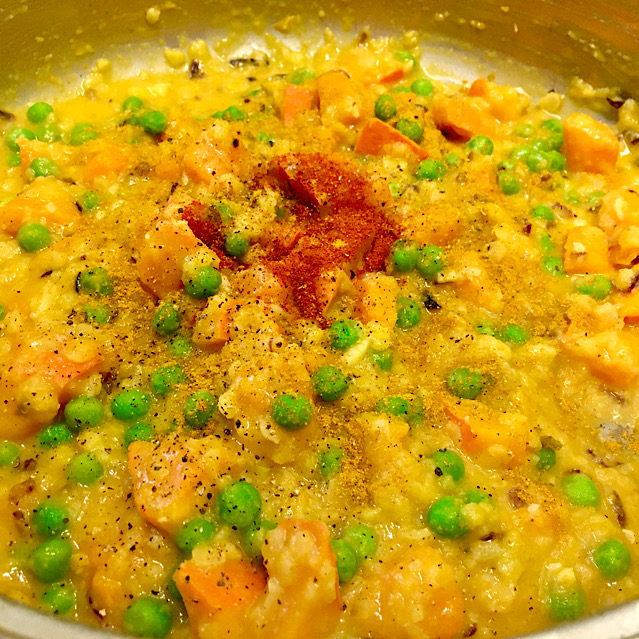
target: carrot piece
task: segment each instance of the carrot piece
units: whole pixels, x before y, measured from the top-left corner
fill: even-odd
[[[211,568],[201,567],[191,560],[182,563],[174,575],[174,580],[182,596],[190,619],[196,625],[208,617],[233,607],[235,614],[239,614],[264,592],[266,585],[266,577],[264,571],[245,561],[237,560],[228,560],[220,565]]]
[[[297,116],[301,113],[313,109],[315,104],[317,95],[315,90],[306,87],[289,84],[285,89],[281,109],[281,118],[286,126],[293,124]]]
[[[459,98],[437,98],[432,105],[431,113],[437,128],[463,140],[467,140],[476,135],[485,135],[490,136],[495,134],[497,123],[495,119],[489,112],[489,104],[483,98],[471,97],[463,97]]]
[[[599,215],[599,226],[607,233],[610,244],[610,259],[616,266],[630,266],[639,255],[639,194],[630,189],[612,190],[603,198]]]
[[[159,179],[166,180],[175,181],[179,179],[182,171],[179,161],[174,157],[168,157],[166,158],[162,158],[155,166],[154,170],[156,175]]]
[[[399,212],[400,221],[406,232],[403,236],[413,240],[420,244],[434,244],[438,246],[444,246],[461,234],[466,226],[462,211],[458,208],[447,205],[440,205],[436,202],[430,204],[425,210],[421,211],[412,210],[404,212]]]
[[[209,469],[204,467],[203,460],[208,452],[205,440],[183,440],[176,437],[165,439],[158,445],[151,442],[134,441],[128,448],[128,467],[132,479],[134,500],[142,517],[161,530],[171,533],[184,521],[196,515],[199,509],[207,500],[198,488],[211,479]]]
[[[130,152],[127,147],[119,145],[107,143],[102,143],[100,147],[90,158],[83,171],[83,178],[85,182],[92,184],[96,181],[102,178],[111,178],[119,176],[128,166],[130,158]]]
[[[359,154],[379,156],[384,155],[396,156],[399,155],[405,155],[407,151],[414,154],[421,160],[429,157],[429,153],[413,141],[388,124],[376,118],[371,118],[367,120],[360,134],[355,147],[355,152]]]
[[[358,625],[358,636],[404,639],[428,638],[449,639],[459,636],[464,624],[464,599],[457,585],[453,569],[441,552],[423,543],[411,544],[411,548],[398,557],[387,562],[363,584],[354,603],[356,610],[354,622]],[[406,614],[419,609],[420,614]]]
[[[212,129],[203,132],[199,139],[186,149],[183,159],[184,169],[189,178],[197,182],[211,186],[224,187],[225,181],[220,178],[230,173],[237,175],[241,179],[247,177],[250,169],[250,163],[244,146],[239,138],[229,135],[220,139],[214,135]]]
[[[614,173],[620,150],[619,143],[612,129],[608,126],[583,113],[573,113],[565,118],[563,126],[564,143],[562,150],[567,160],[568,168],[573,171],[581,171],[594,173],[609,174]]]
[[[228,341],[230,334],[230,329],[231,317],[241,306],[244,302],[236,298],[232,300],[210,297],[206,306],[197,316],[193,329],[192,340],[196,345],[205,350],[212,351],[218,350]]]
[[[19,141],[21,164],[22,169],[24,173],[35,158],[40,157],[46,157],[53,160],[58,167],[68,164],[71,153],[66,146],[56,143],[48,143],[37,140],[32,140],[20,139]]]
[[[6,366],[3,374],[0,378],[0,437],[4,439],[22,439],[32,434],[55,417],[61,405],[68,401],[70,387],[72,383],[96,371],[102,362],[102,357],[98,354],[84,361],[75,362],[55,349],[39,352],[35,348],[26,347],[12,354],[11,365]],[[46,399],[42,401],[34,393],[34,389],[40,390]],[[28,401],[23,397],[26,386],[30,386],[26,395]]]
[[[619,316],[623,318],[626,324],[635,324],[639,323],[639,289],[636,289],[630,293],[618,297],[616,306],[618,311]]]
[[[629,332],[616,330],[608,330],[592,335],[564,336],[564,344],[569,354],[587,366],[593,374],[608,383],[617,387],[624,388],[639,377],[639,339]]]
[[[381,83],[388,83],[401,80],[412,67],[412,61],[401,62],[390,52],[375,53],[363,47],[354,47],[341,60],[341,65],[357,80],[365,86]]]
[[[363,276],[356,285],[359,293],[359,297],[356,308],[362,323],[376,321],[387,327],[392,328],[397,320],[396,299],[399,287],[395,278],[381,273],[370,273]]]
[[[153,229],[146,234],[137,265],[139,277],[143,285],[147,288],[157,297],[161,297],[174,290],[178,290],[182,285],[182,269],[185,258],[190,251],[202,245],[185,222],[159,221]]]
[[[53,224],[67,225],[77,220],[80,215],[75,205],[73,197],[62,183],[54,177],[42,177],[37,179],[20,194],[0,209],[0,232],[5,232],[15,236],[22,225],[27,221],[43,221],[46,225]]]
[[[513,87],[501,86],[489,81],[485,78],[478,78],[471,86],[467,94],[470,97],[479,97],[485,99],[489,106],[490,113],[496,118],[501,121],[512,121],[518,119],[523,113],[530,103],[530,99],[527,96],[517,92]]]
[[[599,228],[591,226],[579,226],[569,230],[566,239],[564,249],[564,268],[568,274],[605,273],[609,271],[611,267],[608,257],[608,246],[606,234]]]
[[[363,98],[352,79],[344,71],[331,71],[317,77],[317,86],[320,110],[322,121],[325,125],[330,125],[336,122],[349,126],[356,124],[367,116],[367,110]]]
[[[517,413],[500,413],[475,400],[454,400],[449,396],[443,394],[442,399],[444,411],[458,426],[462,445],[465,451],[475,456],[481,455],[485,453],[502,465],[507,467],[519,464],[525,454],[528,441],[529,428],[525,418]]]

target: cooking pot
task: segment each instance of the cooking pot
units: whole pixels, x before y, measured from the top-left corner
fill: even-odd
[[[631,96],[639,82],[639,5],[636,0],[520,0],[403,0],[393,3],[379,1],[311,0],[296,4],[282,0],[264,0],[239,3],[228,0],[161,0],[150,13],[151,0],[62,0],[0,0],[0,107],[8,109],[27,100],[33,92],[52,91],[51,76],[58,78],[56,89],[78,85],[93,67],[98,58],[110,57],[123,72],[162,50],[160,45],[176,46],[179,36],[225,39],[225,47],[234,50],[259,45],[265,33],[272,32],[292,46],[301,40],[314,41],[328,27],[352,38],[361,27],[369,27],[375,36],[414,30],[420,35],[427,69],[440,68],[462,80],[495,70],[499,82],[564,91],[569,77],[578,76],[596,87],[617,87],[621,97]],[[98,639],[122,635],[56,618],[0,597],[0,639]],[[604,639],[628,639],[639,636],[639,600],[535,634],[536,639],[566,639],[573,637]],[[522,65],[534,66],[537,71],[522,73]]]

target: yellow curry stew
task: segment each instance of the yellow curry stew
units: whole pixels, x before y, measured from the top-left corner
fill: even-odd
[[[509,636],[571,619],[638,596],[639,451],[635,428],[639,412],[639,176],[632,124],[638,120],[634,101],[613,102],[623,124],[613,127],[585,113],[562,113],[562,97],[552,92],[534,104],[524,91],[480,77],[467,87],[426,77],[417,50],[400,50],[388,40],[340,48],[328,44],[309,57],[279,48],[228,60],[208,53],[179,71],[92,82],[76,95],[2,112],[0,266],[0,593],[60,615],[144,637],[194,638],[419,639]]]

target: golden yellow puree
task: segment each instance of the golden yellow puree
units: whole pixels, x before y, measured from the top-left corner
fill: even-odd
[[[622,105],[619,131],[584,114],[561,114],[561,99],[551,94],[536,105],[521,91],[480,78],[470,88],[428,80],[413,55],[386,41],[321,50],[312,58],[280,47],[229,61],[203,54],[172,73],[112,81],[94,77],[77,96],[47,105],[25,105],[6,123],[1,161],[6,199],[0,212],[0,519],[0,593],[87,623],[154,637],[431,638],[507,636],[548,626],[637,596],[637,406],[639,207],[632,128],[637,110],[631,100]]]

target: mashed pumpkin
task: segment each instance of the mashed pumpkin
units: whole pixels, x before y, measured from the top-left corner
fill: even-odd
[[[510,636],[568,620],[638,596],[637,586],[639,358],[639,203],[636,155],[620,132],[584,113],[551,114],[520,90],[479,77],[468,87],[426,78],[416,56],[384,40],[337,49],[329,44],[307,59],[279,48],[232,60],[204,55],[172,73],[92,83],[72,99],[34,103],[5,116],[2,161],[5,198],[0,216],[0,593],[61,615],[145,637],[195,638],[416,639]]]

